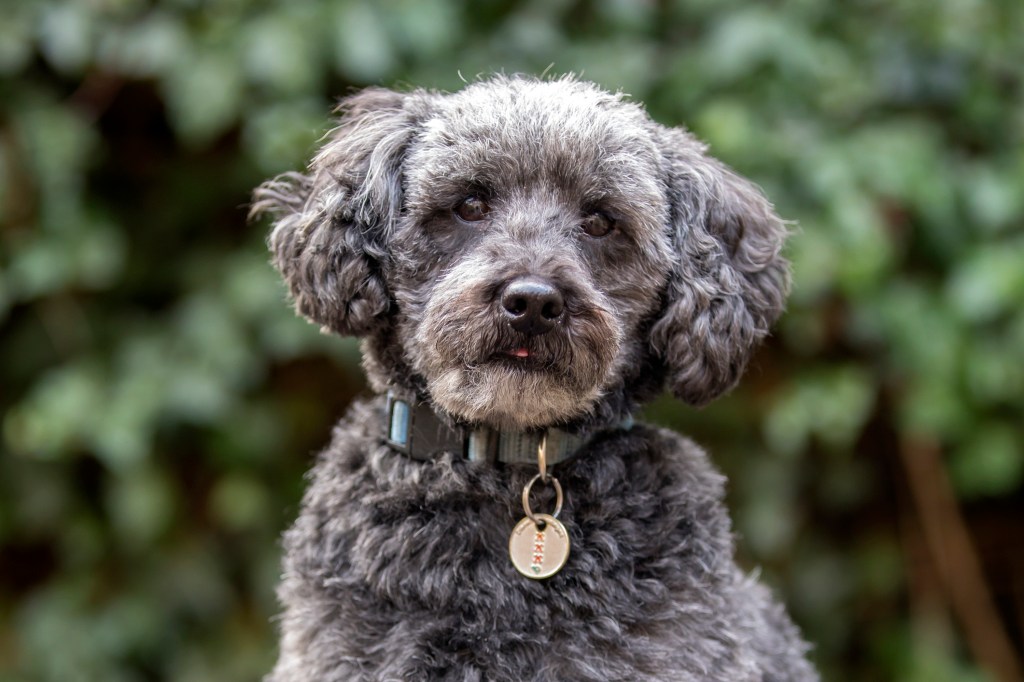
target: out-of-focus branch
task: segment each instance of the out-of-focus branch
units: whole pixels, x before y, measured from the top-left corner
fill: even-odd
[[[940,447],[933,439],[919,436],[906,436],[901,440],[900,453],[907,476],[910,490],[933,561],[953,610],[964,629],[968,645],[977,663],[1001,682],[1019,682],[1024,679],[1021,665],[999,616],[983,575],[981,564],[962,515],[941,457]]]

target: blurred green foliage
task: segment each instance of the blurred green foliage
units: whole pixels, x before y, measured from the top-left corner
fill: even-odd
[[[648,416],[697,436],[731,477],[730,498],[745,564],[761,567],[816,646],[815,658],[829,680],[981,680],[922,548],[897,450],[900,439],[919,434],[939,441],[1005,624],[1020,646],[1024,565],[1024,432],[1024,5],[1017,0],[974,0],[745,3],[734,0],[504,0],[280,1],[262,0],[1,0],[0,33],[0,681],[252,680],[271,668],[279,533],[294,515],[309,454],[326,440],[331,423],[362,385],[354,342],[325,337],[292,314],[264,252],[262,228],[244,224],[248,190],[266,176],[301,166],[325,130],[332,101],[355,86],[410,84],[447,89],[489,72],[575,72],[645,102],[655,119],[690,126],[725,161],[762,184],[782,215],[796,222],[790,253],[797,274],[789,312],[738,390],[705,411],[691,411],[666,398],[650,407]]]

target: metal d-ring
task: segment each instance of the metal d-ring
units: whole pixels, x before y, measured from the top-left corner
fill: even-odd
[[[531,479],[523,489],[522,498],[523,508],[526,515],[535,525],[542,527],[545,523],[538,519],[532,512],[529,501],[529,496],[533,485],[539,480],[543,480],[541,473],[538,473]],[[554,476],[548,476],[546,482],[550,482],[555,489],[556,497],[555,509],[550,516],[557,519],[562,508],[563,500],[563,492],[560,484]]]

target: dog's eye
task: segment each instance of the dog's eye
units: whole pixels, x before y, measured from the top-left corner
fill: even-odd
[[[472,196],[466,198],[455,210],[458,217],[467,222],[477,222],[483,220],[488,215],[490,208],[486,202],[476,197]]]
[[[597,238],[606,236],[614,229],[614,221],[603,213],[595,212],[584,218],[580,227],[587,235]]]

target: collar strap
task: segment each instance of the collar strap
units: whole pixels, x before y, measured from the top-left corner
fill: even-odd
[[[390,447],[414,459],[421,460],[432,460],[442,453],[451,452],[471,461],[499,462],[507,464],[537,464],[537,452],[543,432],[518,432],[498,431],[485,427],[470,429],[453,427],[441,420],[427,404],[409,401],[389,392],[387,398],[387,421],[385,439]],[[549,466],[570,459],[587,440],[557,428],[547,429],[546,455]],[[632,425],[630,419],[621,426],[627,428]]]

